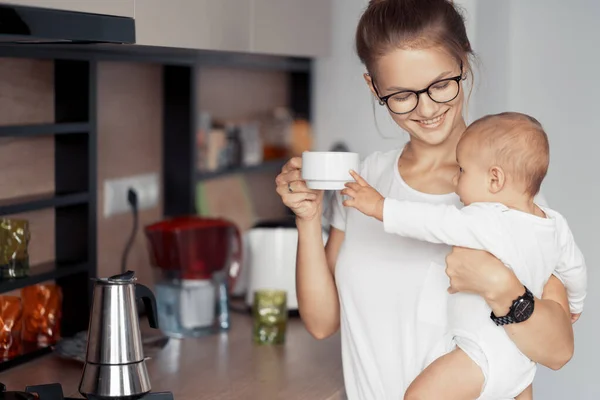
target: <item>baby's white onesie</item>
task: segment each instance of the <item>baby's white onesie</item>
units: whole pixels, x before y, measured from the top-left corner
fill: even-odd
[[[587,273],[584,258],[576,244],[566,220],[560,213],[545,207],[540,207],[545,213],[547,218],[538,217],[531,214],[511,209],[499,203],[474,203],[461,209],[453,205],[420,203],[386,198],[384,203],[383,224],[386,232],[434,243],[485,250],[494,255],[515,272],[516,276],[536,297],[541,298],[544,286],[553,273],[564,283],[567,290],[571,313],[582,313],[587,288]],[[450,296],[448,307],[448,332],[444,340],[431,353],[430,362],[458,346],[474,360],[483,371],[486,380],[479,400],[512,399],[529,386],[535,376],[536,364],[521,353],[502,327],[496,325],[490,318],[491,309],[482,297],[472,294],[458,293]]]

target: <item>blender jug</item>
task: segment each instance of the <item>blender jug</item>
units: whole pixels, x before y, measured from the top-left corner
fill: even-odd
[[[242,247],[240,232],[236,225],[224,219],[187,216],[164,220],[145,227],[151,261],[155,277],[155,291],[159,323],[163,332],[172,337],[194,337],[229,329],[228,299],[239,273],[241,265]]]

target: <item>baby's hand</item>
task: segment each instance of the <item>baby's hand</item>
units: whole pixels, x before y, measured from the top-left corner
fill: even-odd
[[[344,206],[355,208],[364,214],[378,219],[378,220],[383,221],[383,213],[384,197],[372,187],[359,175],[354,170],[349,172],[356,181],[357,182],[350,182],[345,185],[346,187],[341,193],[352,198],[343,202]]]
[[[581,314],[582,313],[574,314],[572,312],[571,317],[571,321],[573,325],[579,318],[580,318]]]

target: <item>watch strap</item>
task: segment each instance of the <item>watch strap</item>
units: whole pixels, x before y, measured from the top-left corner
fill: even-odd
[[[513,318],[513,313],[516,306],[521,300],[525,298],[529,298],[533,301],[533,295],[529,289],[524,285],[525,293],[513,301],[510,308],[508,313],[504,316],[499,317],[494,314],[492,310],[490,317],[497,326],[502,326],[518,322]]]
[[[510,314],[512,313],[510,312],[504,316],[498,317],[494,315],[493,311],[492,310],[490,317],[494,322],[497,326],[502,326],[510,324],[515,323],[515,321]]]

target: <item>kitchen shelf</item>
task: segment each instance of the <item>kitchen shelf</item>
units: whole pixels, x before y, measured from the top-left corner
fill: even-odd
[[[200,181],[213,179],[228,175],[242,173],[249,173],[271,171],[277,170],[282,168],[287,161],[287,159],[283,159],[279,160],[270,160],[257,165],[249,166],[245,166],[227,169],[208,172],[199,172],[197,175],[197,181]]]
[[[282,71],[309,72],[312,66],[312,59],[305,57],[272,55],[268,54],[250,54],[246,53],[215,50],[204,50],[151,46],[125,46],[121,44],[100,43],[95,45],[72,43],[56,43],[30,44],[0,43],[0,57],[47,59],[78,60],[93,61],[139,62],[183,66],[203,65],[210,67],[243,68],[252,69]]]
[[[4,293],[51,280],[54,280],[67,277],[89,271],[88,270],[88,262],[63,264],[57,266],[55,262],[48,262],[42,264],[31,266],[30,271],[30,276],[21,278],[16,278],[8,280],[0,280],[0,293]]]
[[[27,196],[8,199],[0,200],[0,215],[6,215],[39,210],[49,208],[63,207],[88,203],[90,195],[84,191],[80,193],[64,194],[65,195],[46,194]]]
[[[52,210],[54,215],[54,261],[32,266],[28,277],[0,280],[0,294],[48,281],[55,281],[62,291],[62,313],[60,330],[63,337],[69,337],[87,328],[93,291],[90,279],[97,276],[97,76],[97,62],[89,60],[77,60],[54,57],[54,123],[0,126],[0,137],[24,138],[48,135],[53,140],[54,158],[53,167],[54,179],[52,192],[0,200],[0,215],[8,215],[46,209]],[[53,347],[41,348],[32,345],[23,350],[22,354],[9,360],[0,360],[0,371],[32,360],[37,357],[51,351]],[[34,236],[31,243],[47,240],[47,238]],[[33,224],[36,217],[32,216]]]
[[[68,134],[79,133],[84,134],[90,131],[90,123],[77,123],[60,123],[42,124],[20,125],[14,125],[0,126],[0,137],[9,137],[13,136],[26,137],[47,135]]]

